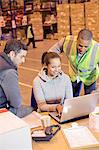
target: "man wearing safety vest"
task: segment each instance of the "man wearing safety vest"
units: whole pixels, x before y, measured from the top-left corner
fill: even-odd
[[[63,38],[57,43],[52,47],[48,50],[51,51],[53,51],[59,53],[60,53],[63,51],[67,57],[69,61],[69,75],[71,79],[73,90],[73,95],[74,97],[79,96],[81,90],[82,84],[83,82],[84,86],[84,94],[89,94],[94,90],[96,89],[96,81],[99,75],[99,66],[98,68],[99,60],[99,43],[93,40],[93,36],[91,31],[87,29],[82,29],[78,34],[78,36],[77,37],[73,36],[68,36],[65,38]]]
[[[32,27],[32,24],[29,24],[27,30],[27,35],[28,41],[27,46],[31,45],[29,44],[32,43],[34,49],[35,47],[36,49],[35,42],[34,35]]]

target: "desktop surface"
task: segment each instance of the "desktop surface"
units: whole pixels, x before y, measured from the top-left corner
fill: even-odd
[[[47,150],[45,149],[50,150],[55,150],[53,149],[58,150],[71,150],[68,145],[61,130],[50,140],[52,141],[46,142],[38,142],[32,141],[33,145],[33,150]],[[78,124],[78,125],[87,126],[88,128],[88,122],[89,118],[85,118],[87,119],[83,119],[76,121]],[[61,128],[67,128],[71,127],[72,122],[69,123],[61,124]],[[93,132],[93,133],[98,141],[99,141],[99,133],[97,133]],[[84,149],[83,150],[99,150],[99,147],[96,148]],[[51,124],[57,124],[57,123],[52,117],[51,120]],[[79,149],[81,150],[83,149]]]

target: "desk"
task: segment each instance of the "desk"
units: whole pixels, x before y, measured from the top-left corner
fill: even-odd
[[[63,135],[61,130],[59,131],[58,132],[53,138],[52,138],[50,142],[37,142],[33,141],[33,150],[70,150],[70,148],[69,148]],[[88,117],[87,119],[83,119],[78,121],[76,121],[79,125],[83,125],[88,127]],[[64,123],[66,124],[62,124],[61,127],[62,128],[67,128],[71,126],[71,123]],[[89,148],[85,149],[79,149],[82,150],[99,150],[99,146],[98,148],[93,148],[87,149]],[[51,119],[51,123],[53,124],[57,124],[57,122],[53,119]],[[96,135],[94,132],[94,134],[98,141],[99,141],[99,136],[98,132]]]

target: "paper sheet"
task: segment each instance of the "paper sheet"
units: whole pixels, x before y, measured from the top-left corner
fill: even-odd
[[[99,113],[99,106],[96,106],[95,110],[93,111]]]
[[[35,112],[33,112],[27,116],[23,118],[24,121],[29,124],[30,128],[36,128],[42,126],[41,120],[40,119],[41,115],[38,113],[34,111]]]

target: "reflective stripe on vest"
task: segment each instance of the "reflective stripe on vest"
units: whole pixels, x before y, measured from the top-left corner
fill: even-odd
[[[30,25],[28,28],[27,34],[27,38],[33,38],[33,36],[30,29],[31,29]]]
[[[93,50],[91,57],[90,65],[89,67],[91,70],[94,66],[95,58],[97,50],[99,46],[99,44],[95,44]]]
[[[79,72],[83,73],[87,73],[85,74],[80,74],[80,77],[85,77],[89,75],[89,72],[87,72],[92,70],[90,70],[83,71],[79,70]],[[93,70],[94,71],[97,69],[95,68]],[[78,72],[78,74],[79,74],[79,73]]]
[[[64,53],[68,56],[71,50],[73,43],[75,40],[74,41],[75,37],[73,36],[67,36],[64,41],[63,48]]]
[[[99,46],[99,44],[95,44],[93,48],[90,60],[89,71],[93,70],[94,65],[95,61],[95,58],[98,46]],[[88,71],[89,70],[79,70],[80,72],[84,72],[84,73]],[[86,76],[85,74],[84,76]]]
[[[67,57],[70,53],[71,48],[74,40],[74,36],[70,36],[70,39],[67,46],[66,51],[66,52]]]

